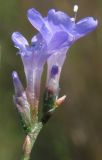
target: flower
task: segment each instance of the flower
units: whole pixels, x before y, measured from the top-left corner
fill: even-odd
[[[12,35],[12,39],[16,47],[19,49],[19,53],[22,59],[24,66],[24,68],[26,76],[27,82],[27,86],[26,93],[29,100],[29,102],[32,107],[37,105],[39,98],[40,85],[41,75],[43,70],[43,66],[47,59],[49,55],[47,52],[46,47],[46,43],[43,39],[41,35],[39,35],[35,36],[36,39],[31,46],[28,43],[28,42],[23,35],[18,32],[14,32]]]
[[[75,22],[75,18],[71,17],[70,17],[65,13],[60,11],[56,11],[53,9],[49,10],[47,17],[42,17],[40,13],[33,8],[32,8],[30,9],[29,9],[27,14],[30,22],[40,33],[45,41],[46,41],[48,52],[55,53],[47,59],[48,68],[47,75],[47,87],[50,88],[55,89],[57,93],[58,92],[59,80],[62,67],[66,57],[66,54],[68,50],[75,41],[82,37],[86,35],[95,29],[98,23],[99,22],[92,17],[87,17],[83,19],[82,18],[79,22]],[[77,11],[79,6],[75,5],[74,10],[75,14]]]
[[[49,10],[48,14],[46,17],[42,17],[42,15],[37,11],[33,8],[32,8],[28,10],[27,15],[28,19],[33,26],[38,30],[38,34],[34,36],[31,40],[31,46],[26,39],[22,34],[18,32],[14,32],[12,35],[12,39],[14,43],[15,47],[19,49],[19,53],[23,62],[24,66],[25,76],[26,74],[27,85],[26,90],[24,90],[16,72],[13,72],[13,79],[15,90],[15,101],[20,112],[24,112],[30,123],[30,114],[31,112],[34,116],[38,114],[38,106],[40,91],[40,83],[44,65],[47,61],[48,68],[47,73],[47,82],[46,86],[49,91],[44,94],[49,97],[47,99],[45,96],[45,110],[48,111],[48,105],[49,105],[50,110],[51,109],[58,97],[59,87],[59,80],[62,67],[66,57],[66,54],[68,50],[75,41],[84,36],[95,29],[98,23],[98,21],[91,17],[87,17],[83,19],[78,22],[75,22],[75,18],[70,17],[65,13],[60,11],[56,11],[53,9]],[[78,9],[77,5],[74,10],[75,14],[76,13]],[[29,109],[29,105],[31,109],[30,111]],[[51,99],[50,101],[48,100]]]
[[[30,129],[31,120],[30,109],[29,103],[28,103],[26,94],[19,78],[17,73],[14,71],[12,74],[14,87],[15,89],[15,96],[13,96],[14,103],[16,104],[18,111],[20,114],[21,119],[23,127],[25,130],[25,131],[29,131]]]

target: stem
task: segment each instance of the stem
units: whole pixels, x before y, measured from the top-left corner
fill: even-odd
[[[38,135],[39,135],[39,133],[43,126],[41,122],[37,122],[34,126],[34,127],[31,131],[26,137],[23,145],[23,155],[21,160],[30,160],[30,155],[34,144],[36,140]]]

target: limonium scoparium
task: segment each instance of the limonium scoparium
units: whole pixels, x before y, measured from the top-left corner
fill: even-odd
[[[84,36],[95,29],[98,23],[99,22],[92,17],[87,17],[77,22],[75,22],[75,18],[71,17],[70,17],[65,13],[60,11],[56,11],[53,9],[49,10],[48,14],[46,17],[42,17],[42,15],[37,11],[33,8],[32,8],[28,10],[27,15],[28,19],[33,26],[40,32],[31,39],[31,46],[26,39],[22,34],[18,32],[14,32],[12,35],[12,39],[15,45],[19,50],[19,55],[20,53],[23,63],[27,81],[26,96],[29,102],[29,104],[33,109],[37,111],[38,110],[38,106],[40,90],[40,85],[41,77],[44,65],[47,61],[48,66],[47,77],[47,87],[54,91],[57,96],[58,94],[59,84],[59,80],[62,67],[66,57],[66,54],[68,50],[75,41]],[[14,71],[13,75],[14,85],[16,89],[18,87],[16,80],[14,80],[19,77],[17,75],[15,79],[15,73]]]
[[[88,17],[84,18],[77,22],[76,21],[76,13],[79,6],[74,6],[75,17],[69,17],[66,13],[59,11],[55,11],[54,9],[50,9],[46,17],[42,17],[40,13],[33,8],[29,9],[27,13],[28,19],[33,26],[38,30],[38,34],[34,36],[31,40],[31,44],[29,44],[25,37],[17,31],[12,34],[12,39],[14,43],[15,47],[19,49],[19,53],[23,62],[24,66],[25,76],[26,74],[27,86],[25,90],[19,79],[18,75],[14,70],[13,74],[13,81],[15,89],[15,93],[14,100],[18,109],[23,124],[24,130],[26,127],[26,132],[27,136],[25,140],[24,151],[24,159],[27,155],[29,160],[31,150],[34,143],[38,134],[42,127],[48,120],[57,106],[58,106],[65,100],[65,96],[58,98],[59,88],[59,80],[63,64],[65,60],[68,49],[70,48],[75,41],[91,32],[97,27],[98,21],[92,17]],[[47,76],[45,94],[43,100],[43,114],[41,120],[38,116],[38,109],[40,90],[40,83],[43,70],[45,62],[48,66],[47,71]]]

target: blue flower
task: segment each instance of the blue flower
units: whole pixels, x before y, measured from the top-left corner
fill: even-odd
[[[22,59],[24,66],[25,73],[26,77],[27,83],[26,93],[29,100],[30,105],[33,106],[37,106],[39,100],[40,84],[41,77],[43,69],[43,65],[44,65],[47,59],[50,55],[47,51],[47,48],[46,43],[40,34],[34,37],[32,45],[29,45],[28,42],[24,36],[18,32],[14,32],[12,35],[12,39],[15,45],[15,47],[19,49],[19,53]],[[17,86],[18,88],[18,84],[14,86]]]
[[[22,34],[18,32],[14,32],[12,35],[12,39],[15,45],[15,47],[19,49],[19,53],[22,59],[24,66],[25,73],[27,81],[27,83],[26,94],[29,101],[30,105],[35,107],[38,106],[39,97],[40,91],[40,86],[41,76],[43,71],[43,67],[46,62],[47,62],[48,66],[47,77],[47,87],[55,89],[58,93],[59,84],[59,80],[62,67],[66,57],[66,54],[70,46],[78,39],[84,36],[95,29],[98,23],[98,21],[93,19],[92,17],[88,17],[83,19],[76,23],[74,18],[68,16],[66,13],[59,11],[56,12],[54,9],[49,10],[48,14],[46,17],[42,17],[40,13],[33,8],[32,8],[28,10],[27,15],[28,19],[33,26],[38,30],[38,34],[34,36],[31,40],[31,46],[26,39]],[[16,75],[16,80],[13,78],[16,90],[19,90],[20,88],[18,85],[17,77]]]
[[[56,11],[53,9],[49,10],[47,17],[42,17],[40,13],[33,8],[32,8],[28,10],[27,15],[30,22],[39,32],[45,41],[47,46],[47,52],[49,53],[53,53],[47,60],[48,67],[47,76],[47,87],[54,89],[58,89],[60,75],[62,67],[66,57],[66,54],[70,46],[77,40],[82,37],[86,35],[95,29],[99,22],[92,17],[87,17],[83,19],[82,18],[79,22],[75,22],[75,18],[71,17],[70,17],[65,13],[60,11]],[[51,73],[57,73],[53,76],[52,77],[53,74]],[[33,43],[33,38],[32,41]]]

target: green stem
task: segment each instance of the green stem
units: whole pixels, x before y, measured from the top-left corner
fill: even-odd
[[[23,155],[22,160],[29,160],[30,158],[30,156],[26,157],[24,156]]]
[[[41,122],[39,122],[35,124],[33,129],[31,131],[26,137],[23,145],[23,155],[21,160],[30,160],[30,155],[33,147],[38,135],[39,135],[39,133],[43,126]]]

